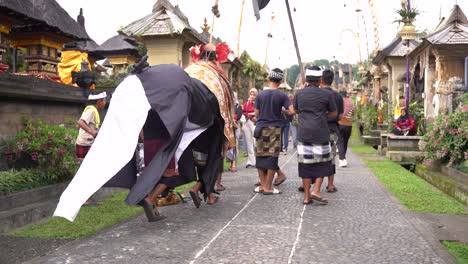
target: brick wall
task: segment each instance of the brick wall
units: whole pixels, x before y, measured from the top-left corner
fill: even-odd
[[[50,124],[60,124],[65,123],[71,119],[76,121],[79,117],[86,103],[87,91],[82,89],[49,81],[26,76],[17,76],[9,74],[0,74],[0,151],[3,152],[3,148],[4,142],[20,130],[22,123],[22,118],[27,117],[31,120],[42,120]],[[0,158],[0,170],[4,166]]]

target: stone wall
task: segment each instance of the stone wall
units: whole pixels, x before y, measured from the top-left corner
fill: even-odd
[[[0,74],[0,155],[5,141],[10,138],[21,129],[23,116],[33,120],[42,120],[50,124],[60,124],[65,123],[69,120],[77,120],[86,102],[87,93],[84,89],[65,85],[47,80],[43,80],[27,76],[19,76],[8,74]]]

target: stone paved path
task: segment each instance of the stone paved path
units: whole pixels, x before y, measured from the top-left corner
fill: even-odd
[[[69,243],[41,258],[35,259],[27,263],[209,263],[417,263],[445,263],[435,252],[428,243],[400,211],[398,206],[377,181],[375,177],[354,154],[350,153],[348,159],[349,167],[338,171],[336,181],[339,192],[327,195],[330,202],[328,206],[310,205],[304,206],[302,202],[303,194],[296,191],[301,181],[297,176],[297,161],[294,153],[290,152],[288,156],[281,156],[280,162],[289,177],[280,187],[284,194],[269,196],[265,196],[253,193],[253,183],[257,181],[255,169],[242,169],[236,173],[225,173],[223,183],[227,188],[216,206],[204,205],[197,210],[191,202],[161,209],[162,213],[168,216],[167,220],[157,223],[147,223],[142,215],[127,222],[103,231],[86,239]]]

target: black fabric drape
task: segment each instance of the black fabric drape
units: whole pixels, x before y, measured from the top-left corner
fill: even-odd
[[[253,0],[253,5],[254,13],[258,21],[260,18],[260,13],[259,11],[267,6],[270,0]]]

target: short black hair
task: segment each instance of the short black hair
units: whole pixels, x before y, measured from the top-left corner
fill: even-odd
[[[324,70],[322,74],[322,78],[323,82],[327,85],[331,85],[333,83],[334,79],[334,75],[333,71],[332,71],[328,69],[327,69],[325,70]]]
[[[320,82],[321,77],[317,76],[306,76],[306,82],[316,84]],[[317,71],[321,71],[321,69],[317,66],[310,66],[306,68],[308,69],[307,70]]]
[[[280,83],[283,79],[284,78],[277,78],[269,77],[269,81],[276,83]],[[273,70],[272,68],[272,72],[276,72],[282,74],[283,74],[283,71],[282,70],[278,68],[274,68]]]

